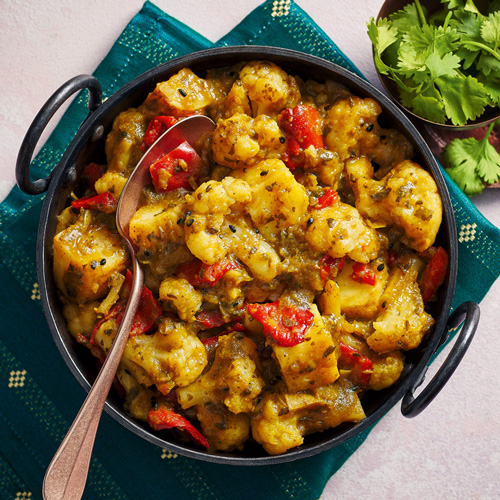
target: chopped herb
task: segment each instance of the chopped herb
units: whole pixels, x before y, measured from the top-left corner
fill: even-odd
[[[186,226],[190,227],[194,222],[194,219],[190,219],[186,221]]]

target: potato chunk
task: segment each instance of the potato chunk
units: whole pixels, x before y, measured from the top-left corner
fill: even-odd
[[[82,210],[76,222],[60,232],[54,238],[54,275],[57,286],[62,293],[80,303],[98,299],[106,295],[108,288],[108,278],[115,272],[120,272],[125,269],[129,260],[129,255],[120,236],[109,229],[103,218],[97,217],[89,210]]]
[[[159,115],[185,116],[196,113],[201,113],[213,102],[214,98],[213,90],[207,81],[197,76],[193,71],[188,68],[183,68],[176,74],[166,81],[158,83],[154,91],[150,93],[140,109],[146,115],[150,118]]]
[[[180,243],[184,241],[184,227],[176,222],[181,218],[186,205],[184,198],[184,194],[176,190],[164,195],[159,199],[141,207],[135,212],[131,219],[129,227],[129,233],[132,240],[137,246],[143,250],[145,249],[151,252],[159,241],[163,242]]]
[[[316,306],[312,303],[311,310],[314,316],[314,322],[305,334],[305,341],[291,347],[283,347],[272,343],[273,352],[280,367],[283,379],[289,391],[294,392],[312,389],[316,387],[332,383],[338,378],[339,374],[337,367],[337,355],[331,334],[326,327]]]
[[[377,280],[374,285],[359,282],[352,278],[354,262],[351,261],[346,263],[342,271],[335,279],[339,287],[341,308],[341,312],[350,318],[371,319],[380,311],[381,297],[386,285],[388,277],[387,266],[384,265],[381,271],[378,271],[377,264],[369,266]],[[376,263],[380,262],[377,259]]]
[[[238,332],[234,332],[219,337],[215,358],[209,370],[199,377],[192,384],[177,390],[178,399],[183,409],[212,402],[223,401],[228,410],[235,414],[253,411],[257,397],[262,390],[264,383],[259,373],[258,366],[258,357],[256,345],[251,339]]]
[[[200,423],[203,435],[206,437],[210,445],[210,449],[216,451],[231,451],[237,449],[243,449],[244,444],[250,435],[250,418],[246,413],[233,414],[222,404],[215,404],[211,402],[206,403],[197,407],[197,417]]]

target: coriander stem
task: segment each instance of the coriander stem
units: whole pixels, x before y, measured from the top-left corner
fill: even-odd
[[[419,0],[415,0],[416,9],[422,25],[422,27],[427,25],[427,22],[421,5]]]
[[[446,31],[447,26],[448,28],[449,21],[452,15],[452,11],[449,11],[447,15],[443,24],[443,31]]]
[[[488,141],[490,135],[495,125],[495,122],[494,122],[490,124],[486,133],[482,140],[483,141]]]
[[[493,49],[482,43],[473,41],[466,41],[461,43],[464,45],[470,45],[478,47],[488,52],[492,55],[498,60],[500,61],[500,55],[495,51]]]

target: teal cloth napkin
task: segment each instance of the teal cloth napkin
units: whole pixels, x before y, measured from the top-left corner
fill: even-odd
[[[43,196],[28,196],[15,187],[0,207],[0,325],[0,499],[41,499],[41,485],[46,468],[86,395],[62,360],[52,340],[40,304],[35,261],[36,232]],[[105,414],[100,425],[84,498],[90,500],[126,500],[168,498],[179,500],[269,499],[319,499],[327,481],[362,443],[371,429],[365,431],[342,445],[316,456],[287,464],[264,467],[235,467],[205,463],[182,457],[148,443],[126,430]],[[178,56],[214,46],[208,40],[148,2],[125,29],[95,73],[107,98],[130,80],[147,70]],[[219,46],[239,44],[272,45],[300,50],[329,60],[359,74],[358,70],[306,13],[290,0],[264,2],[215,45]],[[479,303],[500,273],[500,231],[488,222],[446,176],[455,212],[459,237],[459,273],[454,305],[470,299]],[[45,177],[56,163],[86,116],[86,93],[82,94],[70,106],[53,133],[32,164],[33,177]]]

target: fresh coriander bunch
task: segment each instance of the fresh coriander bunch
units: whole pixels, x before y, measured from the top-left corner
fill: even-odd
[[[473,0],[442,0],[436,12],[429,13],[420,0],[416,0],[402,9],[376,21],[372,17],[368,23],[368,34],[373,45],[375,64],[379,72],[396,82],[400,93],[401,104],[422,118],[440,124],[451,124],[461,126],[480,117],[488,106],[500,107],[500,0],[490,1],[484,14],[477,8]]]

